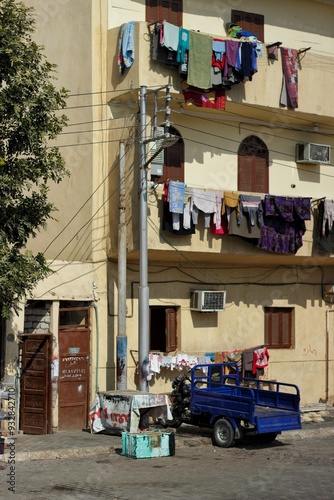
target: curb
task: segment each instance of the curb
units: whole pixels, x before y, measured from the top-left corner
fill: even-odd
[[[106,455],[114,453],[120,447],[110,446],[99,446],[91,447],[72,448],[68,448],[53,450],[18,452],[15,457],[16,462],[44,460],[52,460],[74,458],[84,457],[98,455]],[[319,427],[321,428],[308,429],[304,429],[293,431],[284,431],[277,439],[283,438],[285,440],[304,439],[318,437],[325,437],[334,435],[334,427]],[[212,446],[212,439],[208,437],[196,437],[191,436],[187,437],[176,437],[175,442],[175,448],[206,446]],[[5,463],[6,464],[9,458],[9,454],[6,449],[5,452],[0,459],[0,464]]]

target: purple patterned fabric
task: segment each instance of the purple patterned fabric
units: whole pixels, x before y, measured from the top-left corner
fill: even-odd
[[[264,208],[264,224],[261,230],[261,236],[258,242],[258,247],[273,252],[288,254],[295,254],[303,244],[302,239],[306,229],[305,220],[310,220],[311,216],[311,198],[291,198],[266,195],[263,202]]]

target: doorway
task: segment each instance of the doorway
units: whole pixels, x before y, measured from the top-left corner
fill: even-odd
[[[31,333],[21,335],[22,347],[21,390],[20,419],[20,428],[24,433],[31,434],[47,434],[52,433],[51,376],[52,335],[48,334],[39,334]]]
[[[89,408],[90,355],[90,328],[89,307],[65,307],[59,309],[59,334],[58,338],[59,346],[59,385],[58,389],[59,393],[59,430],[80,429],[87,428]]]

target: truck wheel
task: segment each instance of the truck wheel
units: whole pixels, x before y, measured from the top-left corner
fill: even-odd
[[[213,431],[215,444],[220,447],[227,448],[233,445],[235,441],[235,433],[232,424],[226,419],[223,418],[216,421]]]

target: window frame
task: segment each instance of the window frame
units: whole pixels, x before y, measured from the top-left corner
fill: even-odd
[[[295,330],[295,309],[292,307],[265,307],[264,310],[265,319],[264,324],[264,342],[267,347],[271,349],[290,349],[294,348]],[[274,329],[278,330],[275,333]]]
[[[257,35],[258,41],[264,42],[264,16],[260,14],[253,13],[236,10],[231,10],[231,22],[236,24],[241,27],[244,31],[248,31]]]

